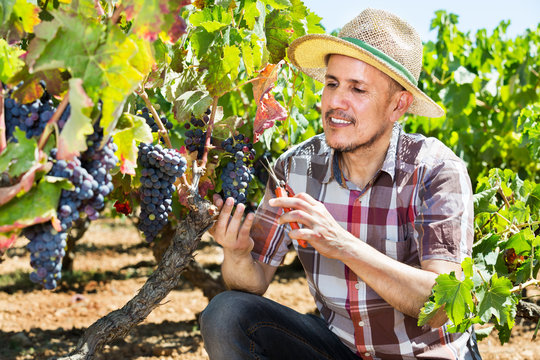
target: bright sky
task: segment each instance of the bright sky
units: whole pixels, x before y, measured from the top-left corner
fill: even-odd
[[[501,20],[511,20],[508,30],[509,37],[524,33],[526,28],[536,28],[540,21],[540,0],[453,0],[449,1],[435,0],[426,1],[418,0],[304,0],[304,4],[310,9],[323,18],[322,23],[328,32],[341,27],[367,7],[382,9],[392,12],[413,25],[419,33],[423,41],[435,40],[437,32],[429,30],[431,21],[436,10],[443,9],[459,15],[458,28],[462,31],[473,31],[482,28],[487,29],[489,34],[498,25]]]

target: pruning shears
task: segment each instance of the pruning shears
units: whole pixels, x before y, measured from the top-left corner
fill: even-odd
[[[263,166],[265,167],[269,174],[276,184],[275,193],[276,197],[280,198],[283,197],[293,197],[296,195],[292,189],[285,181],[278,179],[273,169],[270,165],[263,162]],[[298,229],[300,228],[297,222],[289,222],[291,229]],[[299,245],[306,249],[307,244],[305,240],[298,240]],[[283,208],[285,213],[286,213],[292,210],[289,208]],[[268,160],[265,158],[266,162]]]

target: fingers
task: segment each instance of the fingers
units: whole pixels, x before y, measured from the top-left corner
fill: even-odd
[[[228,197],[223,205],[223,199],[222,201],[218,194],[219,199],[217,200],[222,202],[220,212],[218,219],[215,224],[215,234],[225,234],[227,230],[227,225],[228,225],[231,214],[234,204],[234,199]],[[217,203],[215,205],[219,207]],[[214,200],[216,199],[214,196]]]
[[[220,195],[216,193],[216,194],[213,195],[213,202],[216,207],[220,210],[224,203],[223,200]]]
[[[244,241],[245,239],[249,238],[250,234],[251,227],[253,223],[255,217],[254,213],[250,213],[248,214],[247,214],[238,234],[238,238],[240,241]]]

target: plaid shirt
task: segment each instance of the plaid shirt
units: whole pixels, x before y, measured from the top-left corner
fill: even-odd
[[[470,256],[473,238],[473,213],[472,190],[465,164],[438,140],[415,134],[405,134],[400,125],[395,125],[382,169],[364,189],[360,189],[344,179],[334,152],[325,142],[324,134],[318,135],[288,151],[278,159],[275,168],[278,177],[286,180],[296,193],[305,192],[322,202],[343,228],[384,254],[414,267],[420,267],[420,260],[439,259],[460,263],[466,256]],[[363,358],[404,359],[418,358],[443,359],[463,359],[470,356],[468,347],[470,332],[451,334],[442,328],[418,327],[417,320],[394,309],[341,261],[324,257],[312,247],[302,248],[288,237],[289,225],[277,225],[276,220],[283,210],[268,206],[268,200],[274,196],[275,185],[270,179],[265,195],[257,212],[251,235],[256,242],[252,255],[256,260],[276,266],[281,264],[292,243],[305,269],[310,291],[322,316],[330,329],[354,352]]]

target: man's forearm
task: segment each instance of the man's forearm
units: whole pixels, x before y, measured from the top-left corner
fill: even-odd
[[[401,263],[381,253],[365,243],[357,243],[355,247],[343,260],[345,264],[388,303],[401,312],[413,317],[418,317],[419,311],[431,294],[431,290],[439,273],[458,270],[459,265],[451,264],[443,264],[438,262],[432,269],[420,269]],[[451,268],[456,265],[456,269]]]
[[[224,258],[221,269],[223,278],[226,284],[230,289],[239,290],[261,295],[268,289],[269,282],[261,264],[253,259],[250,254],[240,257],[231,255],[224,251]]]

